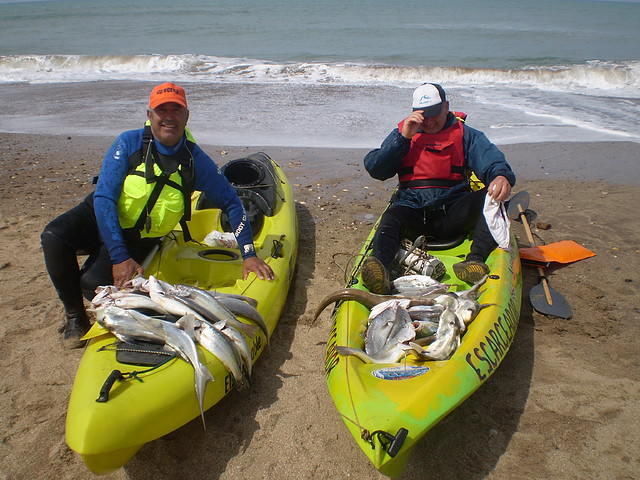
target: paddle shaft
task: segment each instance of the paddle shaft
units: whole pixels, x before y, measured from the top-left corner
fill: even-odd
[[[535,243],[526,215],[523,209],[521,204],[518,204],[519,213],[529,241],[531,246],[534,247]],[[549,288],[548,281],[545,275],[544,271],[542,267],[538,266],[537,268],[543,287],[546,299],[549,305],[553,304],[551,293]]]

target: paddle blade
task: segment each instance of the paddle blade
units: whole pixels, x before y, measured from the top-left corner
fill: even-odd
[[[549,291],[551,295],[551,303],[548,302],[544,290],[543,284],[539,283],[532,288],[530,292],[530,300],[533,307],[536,311],[545,315],[552,315],[560,318],[569,319],[572,317],[572,312],[571,308],[564,297],[557,291],[549,286]]]
[[[520,220],[520,212],[518,206],[522,206],[522,211],[526,211],[529,205],[530,201],[530,194],[526,191],[520,191],[512,197],[509,201],[507,205],[507,213],[508,217],[514,220]]]

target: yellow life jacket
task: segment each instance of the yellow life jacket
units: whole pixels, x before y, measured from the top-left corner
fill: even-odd
[[[188,139],[176,154],[169,156],[161,155],[155,147],[150,128],[147,124],[143,136],[143,148],[132,155],[129,161],[130,170],[125,179],[117,207],[120,223],[123,229],[133,228],[140,232],[141,237],[161,237],[172,231],[179,222],[182,226],[186,241],[190,239],[186,225],[191,215],[191,195],[194,189],[194,171],[192,149],[195,144]]]

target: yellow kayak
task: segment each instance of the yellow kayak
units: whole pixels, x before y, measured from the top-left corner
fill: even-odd
[[[104,474],[122,467],[144,444],[175,430],[201,415],[194,387],[194,368],[179,357],[172,357],[152,367],[119,362],[115,350],[116,338],[96,323],[88,333],[89,341],[78,368],[69,404],[66,425],[66,440],[69,447],[80,455],[89,469],[97,474]],[[194,285],[202,289],[245,296],[257,300],[257,309],[264,319],[269,335],[273,333],[284,305],[295,268],[298,244],[298,225],[292,189],[281,168],[265,154],[260,153],[226,163],[222,170],[238,192],[250,217],[257,253],[275,272],[275,281],[260,281],[253,273],[247,280],[242,280],[242,259],[237,249],[208,246],[193,242],[185,243],[179,230],[167,236],[150,261],[145,273],[172,284]],[[198,345],[200,359],[216,380],[208,384],[204,397],[205,410],[216,404],[235,387],[233,377],[218,359]],[[188,226],[193,239],[200,243],[212,230],[223,231],[226,219],[219,209],[209,208],[205,197],[193,199],[192,218]],[[267,338],[259,328],[248,340],[254,362],[267,345]],[[239,316],[239,321],[255,325],[250,319]],[[132,372],[140,372],[133,376],[126,375]]]
[[[380,472],[391,477],[400,475],[416,442],[487,380],[503,360],[514,338],[520,314],[522,279],[517,246],[512,232],[511,251],[496,249],[487,260],[490,270],[490,276],[480,290],[482,294],[477,300],[482,304],[496,304],[484,308],[468,326],[460,345],[448,360],[436,361],[423,361],[409,354],[397,363],[382,364],[366,363],[358,357],[341,355],[336,347],[347,347],[364,350],[364,333],[368,324],[369,309],[354,300],[345,300],[339,303],[333,314],[333,323],[328,342],[325,368],[328,388],[337,409],[358,446]],[[467,254],[471,243],[467,237],[461,244],[437,251],[429,250],[429,254],[437,257],[446,265],[447,274],[439,281],[452,285],[450,292],[466,290],[470,286],[454,277],[452,266]],[[360,274],[361,262],[372,252],[372,241],[377,225],[373,229],[361,252],[361,261],[354,268],[348,287],[365,290]]]

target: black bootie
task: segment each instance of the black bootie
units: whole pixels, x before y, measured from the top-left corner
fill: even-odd
[[[85,341],[81,339],[90,328],[90,324],[84,308],[80,308],[72,310],[66,310],[66,324],[63,337],[63,344],[66,349],[82,348],[85,344]]]

